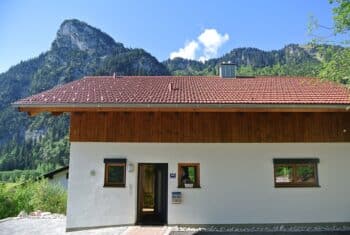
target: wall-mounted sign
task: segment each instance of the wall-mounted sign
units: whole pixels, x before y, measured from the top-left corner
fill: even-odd
[[[181,204],[182,200],[182,193],[180,192],[172,192],[172,204]]]
[[[176,173],[170,173],[170,178],[176,178]]]

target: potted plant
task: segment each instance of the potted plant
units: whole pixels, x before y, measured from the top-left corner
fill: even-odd
[[[187,188],[193,188],[193,183],[190,179],[186,179],[185,181],[184,179],[184,187]]]

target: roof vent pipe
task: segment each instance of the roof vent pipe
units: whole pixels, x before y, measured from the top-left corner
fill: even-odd
[[[113,78],[116,78],[116,73],[114,71],[113,76]]]
[[[168,85],[168,89],[170,93],[173,89],[173,83],[169,83]]]
[[[229,61],[227,62],[222,62],[219,67],[219,74],[221,78],[236,78],[236,64],[233,63]]]

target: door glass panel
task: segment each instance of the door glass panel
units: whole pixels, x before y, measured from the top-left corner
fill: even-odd
[[[155,172],[157,172],[157,176],[156,179],[157,177],[156,183],[157,187],[156,188],[157,192],[156,201],[156,209],[157,213],[162,213],[162,208],[161,204],[162,200],[162,186],[161,188],[162,182],[162,173],[159,169]]]
[[[144,168],[143,187],[143,200],[142,211],[145,212],[154,212],[155,208],[155,171],[154,166],[149,165],[145,165]]]

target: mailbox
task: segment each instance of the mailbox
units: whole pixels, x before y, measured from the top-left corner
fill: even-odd
[[[182,200],[182,193],[180,192],[172,192],[172,204],[181,204]]]

